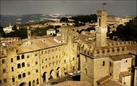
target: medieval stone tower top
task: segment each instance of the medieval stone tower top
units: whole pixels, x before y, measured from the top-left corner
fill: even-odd
[[[96,47],[101,47],[106,46],[107,42],[106,40],[107,34],[106,35],[107,31],[107,10],[97,10],[97,20],[96,33]]]
[[[29,26],[27,26],[27,33],[28,39],[31,39],[31,31]]]

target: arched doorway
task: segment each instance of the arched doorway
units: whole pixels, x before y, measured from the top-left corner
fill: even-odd
[[[50,72],[50,76],[49,80],[54,79],[54,72],[53,68]]]
[[[59,66],[56,70],[56,76],[59,77],[61,76],[61,71]]]
[[[27,83],[23,82],[18,86],[26,86],[26,84]]]
[[[45,73],[44,71],[42,78],[43,78],[43,82],[48,80],[46,80],[47,75],[46,71]]]
[[[32,81],[32,86],[35,86],[35,80]]]

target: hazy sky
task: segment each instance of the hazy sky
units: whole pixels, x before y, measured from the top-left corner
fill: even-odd
[[[3,14],[15,15],[30,14],[36,13],[51,14],[91,14],[96,13],[97,8],[98,9],[102,9],[103,8],[102,3],[105,2],[107,3],[104,8],[108,10],[108,14],[113,15],[123,16],[128,15],[137,15],[136,9],[137,7],[137,1],[135,0],[0,0],[0,13]]]

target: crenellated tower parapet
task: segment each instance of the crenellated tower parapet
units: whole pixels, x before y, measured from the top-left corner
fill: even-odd
[[[115,55],[124,54],[128,53],[128,51],[127,47],[123,46],[119,47],[111,47],[102,49],[94,50],[92,53],[93,57],[99,57],[106,56],[110,56]]]
[[[80,53],[88,56],[92,57],[96,58],[94,57],[110,56],[124,54],[126,54],[130,52],[129,47],[135,44],[137,44],[136,42],[130,41],[127,41],[123,42],[118,42],[108,43],[108,46],[99,48],[93,48],[95,49],[86,46],[86,44],[82,43],[78,46],[80,46]]]
[[[115,46],[126,46],[134,44],[136,44],[136,42],[132,41],[126,41],[124,42],[116,42],[108,43],[109,48],[110,47]]]

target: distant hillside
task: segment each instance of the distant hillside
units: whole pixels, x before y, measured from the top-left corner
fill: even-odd
[[[50,15],[36,14],[25,14],[27,15],[22,15],[18,16],[14,15],[0,15],[0,26],[4,26],[2,27],[8,26],[9,23],[13,24],[11,25],[19,24],[23,24],[34,23],[42,21],[50,20],[55,19],[59,19],[62,17],[60,16],[54,16]]]

